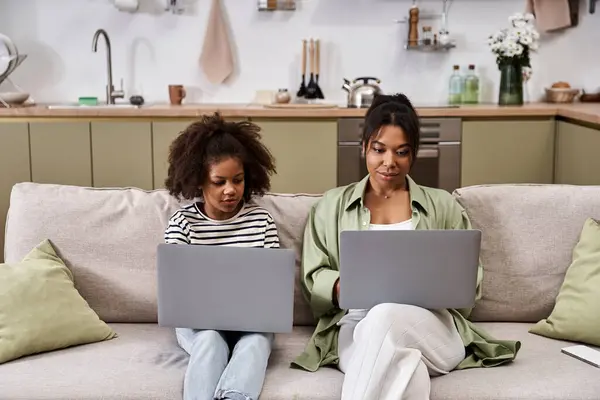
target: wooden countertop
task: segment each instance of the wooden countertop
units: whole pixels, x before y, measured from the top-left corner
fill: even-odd
[[[297,119],[316,118],[325,119],[330,118],[334,119],[348,117],[363,117],[367,109],[354,109],[341,107],[312,109],[306,108],[269,108],[258,105],[228,104],[192,104],[177,106],[172,106],[168,104],[154,104],[137,108],[126,108],[92,107],[50,109],[43,105],[9,108],[0,108],[0,119],[8,119],[17,118],[24,119],[47,118],[143,118],[147,119],[162,118],[192,118],[205,114],[220,111],[224,117],[283,118]],[[456,108],[417,107],[418,114],[423,117],[499,118],[524,117],[563,117],[600,125],[600,103],[550,104],[546,103],[533,103],[522,106],[500,106],[491,104],[487,105],[463,106]]]

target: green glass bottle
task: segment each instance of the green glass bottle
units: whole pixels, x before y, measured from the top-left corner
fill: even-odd
[[[448,103],[452,105],[456,105],[461,104],[463,94],[464,82],[459,70],[459,65],[453,65],[453,72],[450,78],[449,83],[449,92]]]
[[[463,104],[478,104],[479,102],[480,88],[479,79],[475,72],[475,65],[470,64],[468,68],[468,71],[465,77],[464,83],[465,87],[463,94]]]

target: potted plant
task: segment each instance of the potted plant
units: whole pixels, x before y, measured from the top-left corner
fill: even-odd
[[[533,23],[535,19],[533,15],[528,13],[526,14],[517,13],[509,17],[510,27],[498,31],[489,37],[488,42],[492,52],[496,57],[496,62],[500,71],[501,75],[499,95],[499,105],[523,105],[523,81],[528,80],[531,74],[531,69],[530,54],[538,49],[540,36]]]

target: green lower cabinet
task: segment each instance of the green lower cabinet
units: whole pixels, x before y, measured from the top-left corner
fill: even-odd
[[[22,182],[29,182],[31,178],[29,148],[29,135],[27,122],[0,122],[0,251],[0,262],[3,262],[4,236],[7,210],[8,212],[11,191],[14,184]]]
[[[48,183],[81,186],[92,186],[92,164],[91,147],[90,126],[89,122],[31,122],[29,126],[30,132],[32,181],[39,183]]]
[[[276,162],[277,173],[272,179],[271,191],[281,193],[303,193],[320,194],[329,189],[336,187],[337,175],[337,120],[296,121],[292,120],[264,120],[258,119],[252,121],[261,127],[261,132],[263,141],[272,153]]]
[[[192,121],[176,121],[172,122],[153,122],[152,127],[153,168],[153,184],[155,189],[164,188],[164,182],[167,177],[168,167],[168,158],[170,145],[173,141]]]
[[[148,190],[153,189],[152,145],[151,122],[101,122],[92,121],[91,126],[93,186],[98,187],[135,187]]]
[[[529,183],[548,184],[553,183],[554,159],[555,119],[530,119],[526,120],[476,121],[463,121],[461,168],[461,187],[482,184],[496,184]]]
[[[589,127],[563,121],[558,121],[557,126],[556,162],[555,175],[555,183],[562,184],[589,185],[600,185],[600,127]]]

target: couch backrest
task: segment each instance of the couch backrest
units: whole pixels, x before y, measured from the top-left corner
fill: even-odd
[[[18,261],[44,239],[49,238],[74,274],[77,288],[90,305],[106,322],[157,322],[155,264],[156,245],[163,241],[163,233],[169,217],[181,205],[163,190],[146,191],[128,188],[108,189],[29,183],[20,183],[13,187],[6,227],[5,262]],[[455,190],[454,196],[466,210],[474,227],[483,231],[481,258],[484,268],[483,297],[472,312],[473,319],[481,321],[517,321],[532,322],[548,316],[551,312],[585,219],[589,217],[600,219],[600,186],[538,185],[481,185]],[[294,320],[295,325],[313,325],[314,319],[299,287],[299,270],[303,230],[310,208],[320,197],[315,195],[270,194],[254,200],[272,213],[278,228],[282,247],[295,249],[297,261]]]
[[[11,195],[6,227],[5,262],[15,262],[21,260],[27,253],[44,239],[50,239],[59,254],[73,272],[77,289],[102,319],[108,322],[157,322],[156,275],[156,246],[163,241],[163,234],[169,217],[181,205],[164,190],[145,191],[133,188],[88,188],[49,184],[21,183],[14,186]],[[305,222],[311,206],[320,197],[308,195],[268,195],[256,201],[272,212],[279,230],[282,247],[295,248],[297,258],[297,276],[299,272],[300,246]],[[313,324],[310,311],[297,285],[295,296],[295,325]]]
[[[585,220],[589,217],[600,219],[600,186],[542,185],[519,184],[515,185],[483,185],[458,189],[453,193],[461,205],[465,208],[474,228],[482,230],[481,260],[484,267],[483,297],[473,311],[472,319],[482,321],[512,321],[533,322],[546,317],[551,313],[566,271],[571,262],[573,249],[578,240]]]

